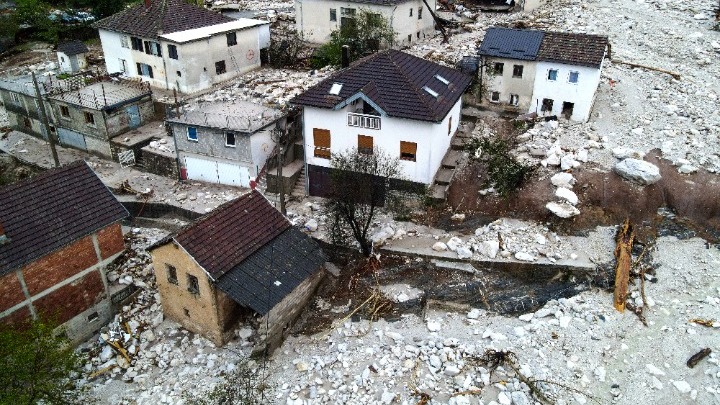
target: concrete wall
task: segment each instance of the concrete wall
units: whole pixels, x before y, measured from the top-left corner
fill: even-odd
[[[14,129],[36,137],[46,139],[46,135],[43,135],[45,131],[40,120],[39,108],[35,104],[36,98],[21,93],[11,92],[0,88],[0,97],[5,108],[8,113],[8,125]],[[47,102],[44,105],[48,117],[52,118],[52,111]],[[28,118],[30,122],[30,127],[26,126],[23,118]],[[18,101],[13,100],[11,93],[17,96]]]
[[[115,223],[21,268],[2,277],[0,284],[0,320],[5,323],[15,323],[33,317],[50,317],[62,324],[69,338],[75,342],[82,341],[108,322],[111,316],[110,305],[104,268],[124,251],[124,243],[120,223]]]
[[[501,58],[493,58],[485,57],[482,78],[487,90],[484,96],[486,101],[491,102],[491,96],[493,91],[498,91],[500,95],[498,104],[510,107],[516,107],[510,105],[510,94],[517,94],[519,97],[519,102],[516,108],[520,111],[527,111],[533,102],[533,89],[535,80],[536,68],[536,62]],[[489,70],[491,70],[496,62],[504,64],[503,74],[489,74]],[[522,78],[513,77],[514,64],[524,66]]]
[[[110,74],[124,71],[120,60],[125,60],[127,68],[126,75],[133,77],[137,77],[135,65],[134,54],[139,54],[139,51],[133,51],[130,47],[130,40],[129,36],[117,32],[100,29],[98,29],[107,70]],[[127,36],[127,47],[123,47],[121,40],[123,36]]]
[[[391,156],[400,158],[400,141],[417,143],[416,162],[399,160],[405,179],[422,184],[431,184],[446,152],[450,145],[451,139],[458,126],[462,101],[458,101],[441,123],[436,123],[381,116],[381,130],[347,126],[347,114],[355,109],[350,105],[338,111],[305,106],[303,114],[304,129],[303,129],[307,164],[326,167],[330,167],[330,160],[314,156],[313,128],[329,130],[331,135],[331,153],[338,153],[357,147],[358,135],[372,136],[374,147],[378,147]],[[452,126],[449,134],[448,125],[452,119]]]
[[[590,112],[600,80],[600,69],[581,66],[575,66],[552,62],[538,62],[536,66],[536,78],[533,93],[533,101],[529,107],[528,112],[536,112],[540,115],[561,115],[563,102],[570,102],[574,104],[571,120],[576,121],[587,121],[590,116]],[[541,111],[543,99],[553,99],[553,111],[545,112]],[[568,79],[571,71],[579,73],[577,83],[570,83]],[[548,79],[550,69],[558,70],[557,79],[553,81]]]
[[[400,46],[408,45],[418,40],[418,32],[420,39],[435,35],[434,22],[422,0],[411,0],[394,6],[326,0],[295,0],[296,18],[296,28],[298,32],[302,32],[306,41],[313,43],[324,43],[329,41],[331,32],[340,29],[341,19],[341,8],[348,8],[355,9],[356,13],[363,9],[369,10],[374,13],[379,13],[392,24],[393,30],[397,33],[395,45]],[[330,21],[330,9],[336,9],[336,21]],[[435,0],[429,0],[428,4],[435,10]],[[422,8],[422,18],[418,20],[418,11]],[[412,15],[409,14],[412,8]]]
[[[137,104],[140,116],[140,126],[145,124],[153,119],[155,114],[154,107],[151,95],[148,95],[139,100],[134,101],[123,105],[117,109],[105,111],[106,120],[109,138],[111,138],[131,130],[129,117],[127,109]]]
[[[85,54],[80,54],[69,56],[62,52],[57,52],[59,68],[61,72],[66,73],[70,73],[74,72],[81,71],[87,68],[87,62]],[[76,59],[77,66],[75,70],[73,70],[71,60]]]

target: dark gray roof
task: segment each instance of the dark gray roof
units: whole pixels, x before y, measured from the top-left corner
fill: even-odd
[[[331,109],[337,107],[354,95],[361,93],[373,102],[389,116],[425,121],[438,122],[443,120],[471,82],[471,77],[457,70],[396,50],[387,50],[369,56],[354,63],[348,68],[339,71],[291,100],[292,104]],[[333,95],[329,92],[335,82],[343,85],[338,95]],[[436,98],[425,90],[426,87],[436,93]],[[448,82],[446,85],[439,77]]]
[[[480,58],[477,56],[464,56],[461,60],[457,62],[456,67],[464,73],[469,74],[474,74],[478,71],[480,63]]]
[[[386,5],[390,6],[405,3],[412,0],[335,0],[344,3],[358,3],[376,5]]]
[[[487,30],[484,38],[478,53],[484,56],[500,57],[521,60],[536,60],[544,35],[543,31],[514,29],[498,27],[492,27]]]
[[[82,42],[78,40],[68,42],[57,45],[57,51],[65,54],[69,56],[81,54],[86,53],[89,51],[86,45]]]
[[[13,184],[0,189],[0,221],[10,242],[0,245],[0,275],[6,274],[76,241],[130,215],[85,162],[81,160],[59,168],[49,170],[24,182]]]
[[[252,309],[258,313],[263,315],[267,313],[306,279],[320,269],[326,260],[326,256],[315,241],[295,227],[290,227],[219,278],[216,282],[216,286],[236,302]]]

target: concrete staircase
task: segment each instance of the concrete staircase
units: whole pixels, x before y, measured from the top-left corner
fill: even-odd
[[[305,167],[304,164],[300,174],[290,194],[294,197],[301,199],[306,196],[305,188],[306,180],[306,176]]]
[[[432,199],[438,202],[445,202],[447,198],[448,190],[454,176],[458,167],[462,166],[467,161],[467,153],[463,150],[467,141],[471,136],[475,126],[474,121],[461,121],[461,125],[454,135],[451,141],[451,146],[447,151],[442,161],[441,166],[436,173],[433,185],[430,188],[430,194]]]

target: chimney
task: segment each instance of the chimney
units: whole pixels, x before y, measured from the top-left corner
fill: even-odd
[[[152,1],[153,0],[144,0],[144,4],[145,8],[150,8]]]
[[[0,245],[2,245],[10,242],[10,240],[5,233],[4,229],[1,223],[0,224]]]
[[[349,51],[349,46],[347,45],[343,45],[342,48],[341,66],[343,69],[349,67],[350,62]]]

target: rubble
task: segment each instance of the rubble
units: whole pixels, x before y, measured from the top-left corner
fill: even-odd
[[[625,178],[643,185],[649,185],[658,182],[661,178],[659,168],[653,164],[645,161],[631,158],[626,158],[615,165],[614,169],[616,173]]]

